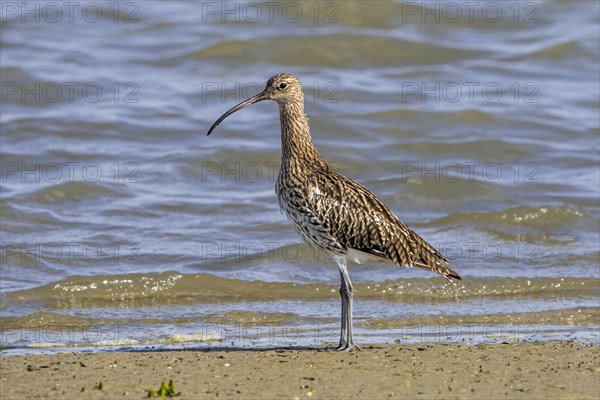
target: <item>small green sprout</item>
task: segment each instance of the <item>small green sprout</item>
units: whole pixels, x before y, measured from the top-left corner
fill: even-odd
[[[170,397],[174,397],[180,395],[180,392],[176,393],[174,388],[174,384],[172,380],[170,380],[168,386],[163,380],[162,382],[159,390],[156,391],[152,390],[148,391],[148,398],[156,397],[165,398]]]

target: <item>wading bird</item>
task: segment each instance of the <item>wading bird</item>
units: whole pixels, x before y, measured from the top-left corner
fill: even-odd
[[[282,161],[275,189],[281,209],[302,237],[309,245],[318,247],[332,256],[336,261],[340,272],[341,284],[339,291],[341,298],[341,329],[338,351],[350,351],[358,348],[353,339],[352,307],[354,291],[347,269],[347,258],[355,258],[356,253],[366,253],[386,259],[400,266],[419,267],[443,275],[450,280],[462,280],[456,271],[451,269],[448,261],[444,256],[407,226],[380,200],[370,191],[358,183],[338,173],[327,164],[314,146],[309,130],[308,119],[304,112],[304,97],[300,81],[291,74],[284,73],[271,76],[262,92],[233,107],[219,118],[208,131],[208,135],[228,116],[241,109],[264,100],[271,100],[278,103],[280,112],[282,151]]]

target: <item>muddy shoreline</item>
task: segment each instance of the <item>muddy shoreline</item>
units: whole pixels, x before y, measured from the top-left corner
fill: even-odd
[[[150,390],[158,390],[162,381],[173,381],[177,398],[299,398],[450,398],[495,399],[524,398],[596,399],[600,389],[600,347],[567,342],[551,343],[520,343],[481,345],[434,344],[365,346],[361,352],[337,353],[320,348],[274,349],[226,349],[80,353],[67,352],[58,354],[1,356],[1,393],[3,399],[41,398],[145,398]]]

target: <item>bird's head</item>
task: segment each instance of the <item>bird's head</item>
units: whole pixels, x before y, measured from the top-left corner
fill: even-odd
[[[294,75],[286,73],[281,73],[273,76],[268,80],[265,89],[256,95],[240,103],[224,113],[212,126],[206,135],[210,135],[215,128],[227,117],[237,111],[253,104],[265,100],[270,100],[275,101],[281,106],[287,103],[298,104],[303,104],[304,99],[301,85],[299,81]]]
[[[273,75],[268,81],[265,90],[262,92],[266,94],[266,99],[277,101],[279,104],[298,100],[303,100],[303,94],[301,85],[298,79],[293,75],[286,73]]]

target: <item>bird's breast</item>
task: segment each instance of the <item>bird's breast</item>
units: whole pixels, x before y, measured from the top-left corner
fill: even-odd
[[[276,192],[281,210],[286,216],[305,242],[312,246],[320,248],[325,251],[338,254],[344,254],[346,250],[332,234],[329,226],[328,219],[323,217],[323,208],[326,204],[320,204],[324,198],[322,189],[308,177],[280,174],[276,184]]]

